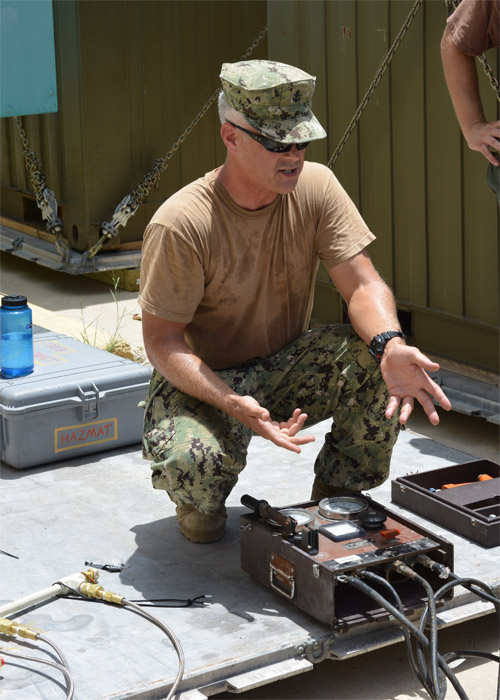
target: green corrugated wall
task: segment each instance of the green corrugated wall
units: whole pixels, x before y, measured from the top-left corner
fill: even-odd
[[[73,248],[84,251],[97,240],[100,223],[110,220],[116,205],[135,187],[157,157],[163,157],[218,86],[221,62],[238,60],[268,21],[270,34],[252,56],[294,63],[317,76],[314,110],[328,131],[328,138],[311,146],[307,158],[327,163],[412,5],[413,0],[261,0],[232,2],[228,0],[102,0],[98,1],[55,0],[54,13],[59,113],[26,117],[25,124],[30,143],[43,161],[49,186],[55,191]],[[425,1],[333,170],[360,209],[378,240],[369,248],[376,265],[396,293],[398,305],[417,345],[429,352],[492,371],[498,371],[499,251],[498,207],[485,181],[486,159],[464,146],[443,78],[439,46],[447,14],[444,0]],[[146,223],[163,198],[224,160],[216,112],[213,107],[174,155],[157,188],[110,246],[139,245]],[[20,141],[12,119],[1,119],[1,214],[43,228],[22,159]],[[319,271],[314,315],[318,321],[334,321],[343,318],[342,304],[324,270]],[[481,91],[488,119],[498,118],[498,104],[486,77],[480,72]],[[499,76],[498,51],[490,51],[489,59]]]
[[[358,206],[378,240],[369,248],[375,264],[395,292],[400,309],[416,343],[429,352],[498,372],[499,348],[499,211],[496,199],[487,186],[485,176],[487,162],[481,154],[471,152],[463,142],[446,87],[440,59],[440,43],[448,12],[442,0],[425,0],[420,9],[333,170]],[[313,109],[328,130],[328,140],[314,144],[308,151],[308,158],[327,163],[414,3],[409,0],[269,0],[268,5],[269,29],[269,58],[296,64],[318,77]],[[319,321],[342,319],[342,306],[325,272],[320,270],[314,314]],[[488,120],[498,119],[498,102],[487,78],[479,68],[481,94]],[[487,57],[499,76],[498,50],[490,50]]]

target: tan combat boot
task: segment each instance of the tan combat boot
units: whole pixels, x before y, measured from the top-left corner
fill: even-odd
[[[189,540],[196,543],[210,543],[220,540],[224,534],[226,525],[227,515],[225,506],[223,506],[213,515],[209,515],[199,512],[190,504],[177,505],[176,511],[177,517],[182,534]]]
[[[349,495],[355,495],[355,492],[347,490],[341,487],[329,485],[321,481],[316,477],[314,478],[310,500],[319,500],[338,496]]]

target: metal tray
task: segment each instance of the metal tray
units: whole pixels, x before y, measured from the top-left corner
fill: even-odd
[[[483,459],[397,478],[391,482],[392,501],[469,539],[485,547],[493,547],[500,544],[500,465],[489,460]],[[477,481],[480,474],[487,474],[493,478],[486,481]],[[462,484],[449,489],[442,489],[443,484]]]

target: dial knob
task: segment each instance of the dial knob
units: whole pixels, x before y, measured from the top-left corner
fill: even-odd
[[[382,513],[373,510],[369,510],[368,512],[361,516],[361,520],[364,527],[369,530],[377,530],[382,529],[386,521],[386,516]]]

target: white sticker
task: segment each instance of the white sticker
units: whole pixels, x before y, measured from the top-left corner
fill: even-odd
[[[340,564],[342,564],[357,563],[361,561],[361,557],[357,555],[351,555],[344,557],[340,558],[336,558],[335,561]]]

